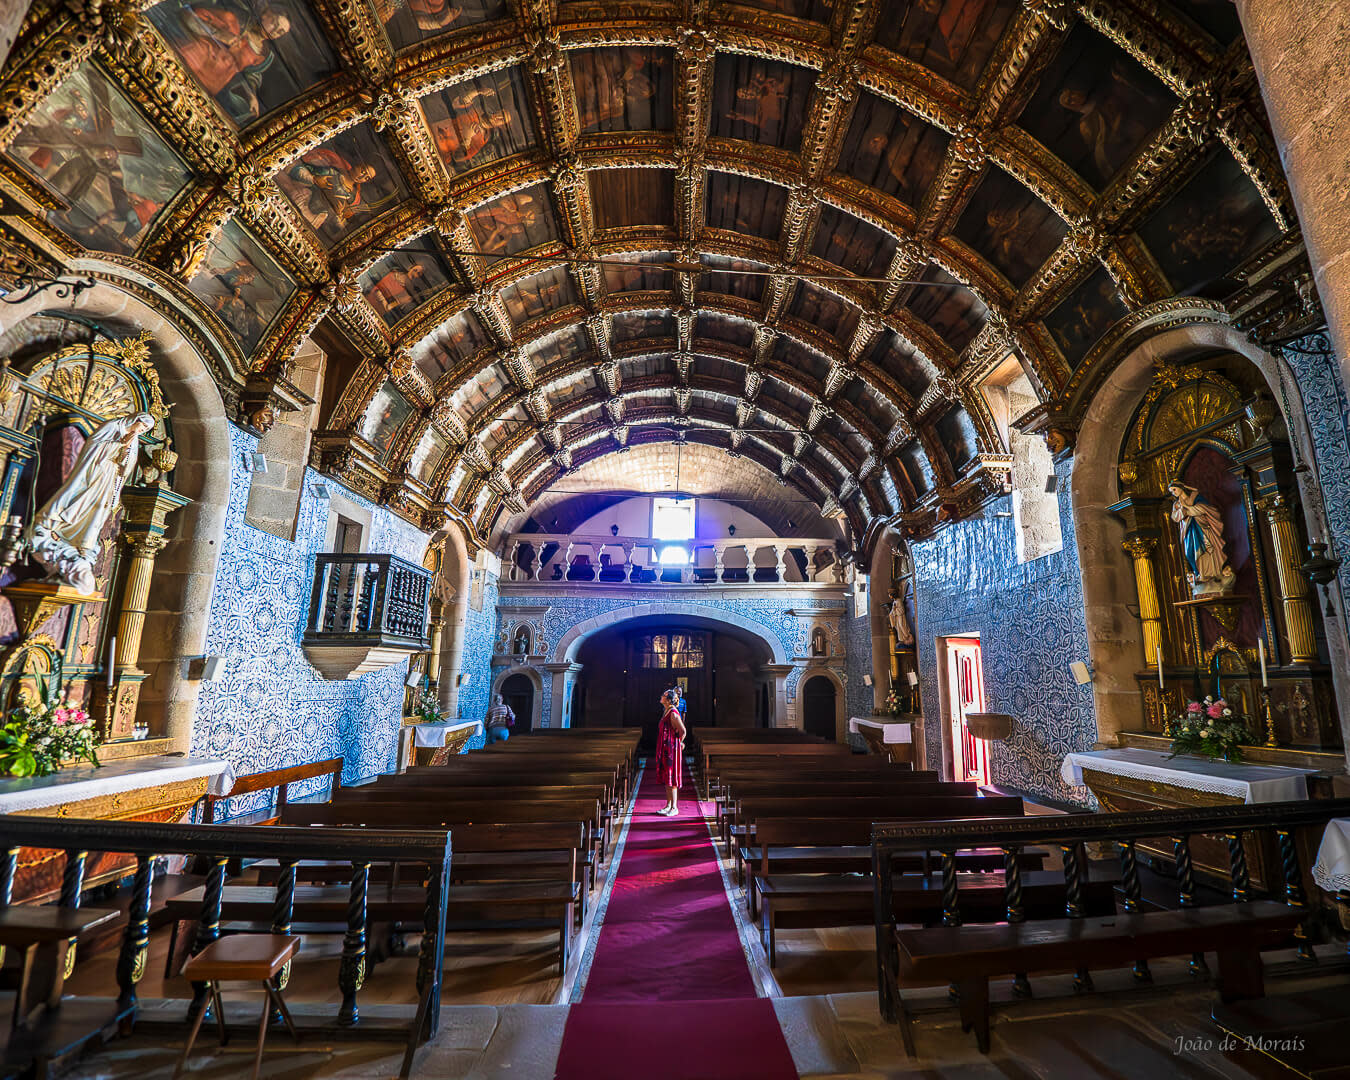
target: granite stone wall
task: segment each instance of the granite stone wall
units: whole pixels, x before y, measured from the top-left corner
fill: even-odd
[[[1067,787],[1058,772],[1066,752],[1090,749],[1097,740],[1090,685],[1077,686],[1067,666],[1074,660],[1089,661],[1082,589],[1070,497],[1071,461],[1056,467],[1063,546],[1060,551],[1026,563],[1017,563],[1013,518],[994,516],[1010,510],[1011,497],[991,504],[982,516],[952,524],[931,540],[912,544],[916,578],[916,637],[923,692],[926,750],[931,768],[942,760],[942,719],[938,689],[938,637],[980,634],[987,709],[1016,717],[1009,741],[991,743],[991,769],[993,782],[1059,800],[1092,805],[1087,789]]]
[[[407,665],[403,662],[353,680],[325,682],[308,662],[300,644],[308,613],[314,556],[325,548],[329,501],[313,493],[318,475],[307,469],[301,494],[295,541],[288,541],[244,523],[251,474],[243,464],[257,446],[256,438],[231,425],[231,487],[224,542],[217,567],[205,650],[225,658],[222,677],[201,685],[190,753],[227,759],[239,775],[343,756],[345,781],[394,768]],[[393,554],[420,565],[428,537],[401,519],[351,492],[344,493],[372,515],[368,551]],[[267,793],[234,800],[229,813],[245,812],[265,803]],[[293,795],[306,793],[302,785],[294,785]]]

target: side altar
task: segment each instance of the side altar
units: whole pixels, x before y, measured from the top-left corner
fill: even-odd
[[[1253,762],[1230,762],[1186,755],[1172,756],[1160,749],[1127,747],[1067,754],[1060,773],[1067,784],[1088,787],[1105,812],[1188,808],[1202,806],[1300,801],[1310,798],[1309,781],[1323,775],[1318,769]],[[1247,836],[1241,840],[1254,887],[1280,886],[1282,869],[1272,838],[1264,835],[1258,838]],[[1228,882],[1231,853],[1229,837],[1197,836],[1190,839],[1195,871],[1223,882]],[[1155,859],[1171,862],[1174,856],[1173,837],[1140,841],[1138,851]]]
[[[171,823],[180,822],[205,794],[226,794],[236,780],[230,764],[223,760],[164,755],[116,761],[99,767],[74,765],[50,776],[0,779],[0,814],[7,815]],[[66,860],[58,850],[22,848],[19,853],[13,886],[13,903],[53,899],[62,891]],[[100,851],[82,862],[84,889],[124,876],[134,864],[134,857]]]

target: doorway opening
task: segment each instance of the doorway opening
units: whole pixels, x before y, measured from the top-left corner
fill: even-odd
[[[939,639],[945,668],[945,708],[944,741],[950,749],[953,779],[957,781],[972,781],[986,785],[991,782],[987,741],[972,736],[965,720],[968,713],[985,711],[981,648],[980,639],[977,635]]]
[[[534,701],[535,693],[533,684],[529,678],[522,674],[512,674],[503,681],[500,688],[505,704],[510,707],[516,718],[516,731],[523,733],[533,731]]]
[[[832,681],[824,676],[817,675],[807,679],[803,687],[804,729],[810,734],[816,735],[830,741],[837,740],[836,721],[836,689]]]

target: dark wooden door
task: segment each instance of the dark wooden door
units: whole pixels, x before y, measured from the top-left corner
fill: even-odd
[[[629,635],[626,642],[627,670],[625,681],[624,726],[643,728],[643,749],[654,749],[656,729],[662,712],[660,698],[664,691],[678,684],[684,689],[687,722],[691,725],[711,723],[713,636],[709,631],[672,627],[648,628]]]
[[[833,741],[837,738],[836,727],[836,689],[831,680],[823,676],[815,676],[807,680],[803,689],[804,717],[804,727],[807,732]]]
[[[513,674],[502,682],[501,691],[506,704],[511,708],[516,718],[516,732],[530,732],[533,727],[534,688],[529,678],[521,674]]]

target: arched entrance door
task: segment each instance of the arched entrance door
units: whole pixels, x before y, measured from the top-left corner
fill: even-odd
[[[807,732],[832,741],[836,739],[836,690],[832,681],[827,677],[818,675],[808,679],[803,686],[804,727]]]
[[[533,729],[534,686],[528,677],[522,674],[513,674],[503,681],[500,691],[506,703],[512,710],[516,718],[516,730],[527,732]]]

